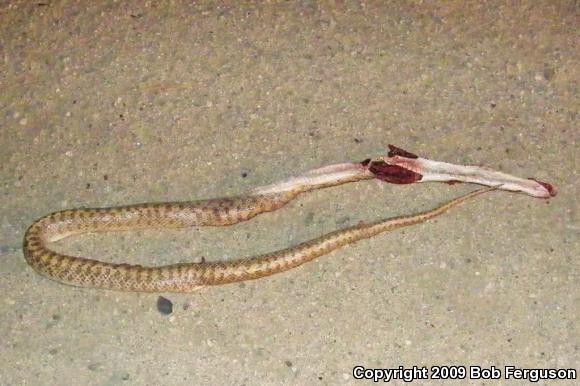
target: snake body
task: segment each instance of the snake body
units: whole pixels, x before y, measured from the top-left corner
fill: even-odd
[[[304,191],[373,178],[367,171],[341,171],[340,167],[331,171],[323,168],[306,174],[304,178],[255,190],[243,196],[186,202],[160,203],[151,203],[99,209],[77,209],[55,212],[34,222],[25,233],[23,249],[25,258],[29,265],[40,274],[59,282],[75,286],[139,292],[189,292],[204,287],[260,278],[291,269],[348,244],[374,236],[380,233],[423,222],[433,218],[469,199],[494,188],[480,189],[454,199],[433,209],[413,215],[397,217],[341,229],[285,249],[261,255],[224,262],[192,262],[153,267],[112,263],[57,253],[49,248],[48,243],[76,234],[100,231],[114,231],[149,228],[176,228],[196,226],[225,226],[248,220],[262,213],[279,209]]]

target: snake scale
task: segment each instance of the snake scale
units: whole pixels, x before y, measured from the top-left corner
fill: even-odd
[[[150,292],[189,292],[204,287],[260,278],[291,269],[348,244],[402,227],[420,223],[433,218],[469,199],[495,188],[480,189],[454,199],[433,209],[413,215],[396,217],[366,224],[361,224],[338,230],[285,249],[261,255],[222,262],[192,262],[153,267],[112,263],[57,253],[49,248],[50,243],[75,234],[102,231],[114,231],[151,228],[176,228],[196,226],[227,226],[251,219],[259,214],[279,209],[303,192],[376,177],[360,164],[342,164],[311,171],[301,177],[253,190],[242,196],[226,198],[218,198],[188,202],[150,203],[107,208],[66,210],[53,213],[34,222],[25,233],[23,249],[25,258],[29,265],[40,274],[59,282],[75,286],[127,291]]]

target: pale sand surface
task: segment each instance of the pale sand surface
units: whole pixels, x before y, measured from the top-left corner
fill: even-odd
[[[438,6],[416,1],[354,3],[276,2],[250,5],[178,2],[46,1],[0,1],[0,178],[2,185],[0,263],[0,385],[279,385],[353,384],[352,366],[378,367],[460,365],[580,368],[579,206],[578,49],[579,8],[576,1],[478,2],[448,1]],[[212,288],[188,295],[162,294],[173,302],[172,315],[159,314],[156,295],[87,290],[60,285],[37,275],[25,264],[21,249],[22,233],[35,218],[59,209],[231,195],[321,165],[378,155],[389,142],[431,159],[483,165],[525,177],[531,176],[557,184],[560,195],[547,201],[508,193],[493,193],[450,212],[436,221],[357,243],[293,271],[257,281]],[[438,184],[398,186],[371,181],[309,193],[282,210],[227,229],[196,229],[81,236],[58,244],[61,251],[112,260],[159,264],[180,261],[235,258],[284,247],[351,224],[426,209],[474,187]],[[465,382],[476,384],[521,384],[503,380]],[[421,381],[418,385],[443,385],[442,381]]]

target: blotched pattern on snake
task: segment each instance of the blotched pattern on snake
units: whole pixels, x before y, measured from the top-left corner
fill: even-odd
[[[140,204],[110,208],[65,210],[43,217],[30,226],[25,234],[23,250],[27,263],[41,274],[63,283],[77,286],[129,291],[158,292],[189,292],[202,287],[223,284],[264,277],[296,267],[348,244],[388,231],[426,221],[469,199],[487,191],[497,189],[498,185],[478,190],[452,200],[431,210],[413,215],[397,217],[342,229],[285,249],[262,255],[223,262],[194,262],[155,267],[112,263],[61,254],[49,249],[48,244],[74,234],[99,231],[114,231],[149,228],[174,228],[196,226],[225,226],[248,220],[259,214],[280,208],[303,192],[357,181],[384,177],[388,173],[400,179],[400,171],[389,168],[372,171],[373,160],[360,163],[339,164],[313,170],[301,176],[268,186],[255,189],[242,196],[186,202]],[[413,173],[421,170],[422,176],[429,176],[429,168],[415,169]],[[522,191],[530,188],[528,180],[522,180]],[[413,180],[405,183],[418,182],[418,178],[414,175]],[[470,168],[469,178],[473,179],[473,173]],[[502,180],[502,184],[509,187],[508,183]],[[487,180],[481,184],[493,184]],[[454,176],[453,181],[462,177]]]

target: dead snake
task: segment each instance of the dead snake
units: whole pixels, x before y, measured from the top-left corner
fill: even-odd
[[[366,224],[361,224],[332,232],[289,248],[261,255],[222,262],[193,262],[154,267],[112,263],[62,254],[49,249],[48,244],[71,235],[99,231],[113,231],[152,228],[175,228],[197,226],[225,226],[248,220],[259,214],[280,208],[303,192],[377,177],[377,171],[370,170],[369,161],[361,163],[340,164],[313,170],[301,176],[276,184],[255,189],[242,196],[186,202],[160,203],[149,203],[108,208],[64,210],[50,214],[34,222],[25,233],[23,248],[25,259],[32,268],[41,274],[59,282],[76,286],[128,291],[153,292],[189,292],[204,287],[260,278],[291,269],[346,245],[374,236],[380,233],[423,222],[437,216],[467,200],[497,187],[480,189],[454,199],[433,209],[413,215],[390,218]],[[393,170],[389,168],[388,173],[393,174]]]

